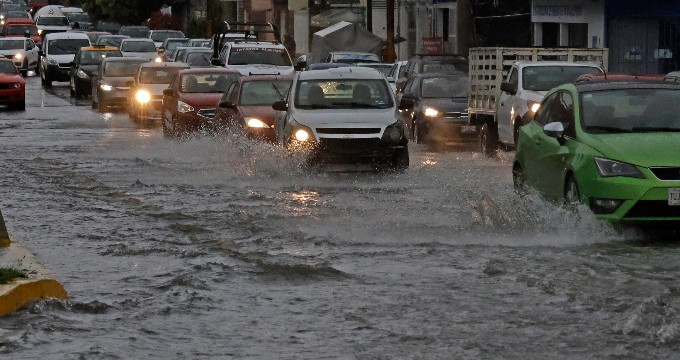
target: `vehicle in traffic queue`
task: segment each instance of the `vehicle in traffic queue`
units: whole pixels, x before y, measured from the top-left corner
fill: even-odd
[[[187,64],[172,62],[148,62],[141,64],[133,81],[127,82],[130,87],[128,103],[128,112],[130,120],[137,122],[141,120],[161,120],[163,95],[163,90],[167,89],[170,83],[178,71],[189,68]]]
[[[4,105],[9,109],[25,110],[25,81],[13,61],[13,60],[5,58],[0,58],[0,105]]]
[[[40,34],[38,29],[35,25],[34,21],[30,19],[7,19],[4,25],[1,26],[1,32],[2,36],[11,37],[30,37],[36,44],[40,48],[42,45],[42,37]]]
[[[54,5],[49,5],[40,9],[35,13],[34,18],[35,23],[42,37],[50,33],[63,32],[71,30],[68,20],[58,6]]]
[[[276,101],[284,100],[290,88],[292,81],[292,76],[262,75],[255,75],[240,78],[234,82],[220,99],[215,115],[214,123],[217,131],[235,131],[253,139],[265,140],[276,143],[276,135],[274,130],[276,113],[271,105]]]
[[[163,41],[158,50],[159,57],[164,61],[174,61],[174,55],[176,50],[181,47],[186,46],[186,42],[190,39],[182,37],[178,38],[172,37],[171,38],[167,38]]]
[[[53,81],[70,81],[69,72],[76,53],[82,47],[90,47],[89,37],[85,33],[65,32],[59,33],[51,33],[46,35],[43,43],[43,47],[40,53],[40,73],[42,85],[47,87],[51,87]]]
[[[31,20],[34,23],[28,12],[22,11],[18,11],[12,10],[14,11],[0,12],[0,26],[4,25],[8,21],[22,20],[23,21]],[[0,31],[0,35],[2,34]]]
[[[372,53],[362,52],[336,51],[331,51],[328,55],[325,62],[330,63],[344,63],[348,64],[365,63],[379,63],[382,61],[378,55]]]
[[[403,72],[400,68],[399,72],[402,72],[403,76],[396,79],[396,91],[400,92],[408,79],[415,74],[426,73],[455,74],[463,73],[468,74],[469,70],[469,64],[468,60],[465,56],[454,54],[432,55],[425,55],[417,54],[409,59],[404,67]]]
[[[76,53],[69,72],[70,78],[70,95],[73,97],[81,97],[90,95],[92,84],[92,78],[96,73],[99,66],[103,59],[113,57],[122,57],[122,53],[115,47],[97,46],[81,47]]]
[[[38,48],[32,39],[23,37],[5,37],[0,39],[0,57],[3,57],[11,59],[20,71],[23,76],[26,76],[29,70],[33,69],[37,69],[39,57],[39,50]]]
[[[468,101],[469,80],[466,74],[425,74],[413,75],[406,83],[402,93],[398,94],[402,108],[401,115],[410,132],[411,137],[416,143],[434,145],[476,143],[478,138],[478,126],[468,125]]]
[[[313,150],[312,162],[348,164],[367,164],[373,167],[386,167],[401,170],[409,167],[408,140],[405,133],[405,127],[398,114],[396,102],[388,83],[384,76],[376,70],[358,67],[343,67],[324,70],[310,70],[296,73],[287,100],[276,101],[272,106],[277,111],[285,111],[285,115],[276,117],[275,130],[278,142],[288,148],[301,147]]]
[[[253,75],[293,75],[295,71],[287,50],[282,44],[254,40],[244,39],[225,43],[222,50],[219,55],[219,62],[225,67],[237,70],[244,76]]]
[[[522,192],[527,184],[536,189],[547,198],[572,203],[584,203],[601,219],[617,222],[640,224],[680,221],[680,158],[677,154],[680,147],[680,85],[660,82],[637,82],[589,82],[562,85],[549,91],[531,122],[520,129],[518,146],[512,169],[515,188]]]
[[[407,61],[398,61],[394,63],[392,68],[387,76],[388,80],[392,87],[396,94],[397,84],[398,79],[404,79],[403,82],[405,83],[404,73],[405,73]]]
[[[129,100],[129,91],[130,87],[129,82],[133,81],[141,64],[148,63],[148,59],[131,57],[109,57],[103,59],[92,78],[92,86],[91,90],[92,98],[92,108],[102,111],[106,111],[111,107],[127,107]]]
[[[177,55],[174,61],[186,63],[191,67],[212,67],[211,62],[212,50],[207,48],[194,47],[192,48],[188,48]],[[178,48],[178,52],[180,51]]]
[[[186,39],[185,42],[189,40],[189,39],[185,37],[184,33],[178,30],[150,30],[149,34],[149,38],[155,43],[156,47],[159,51],[161,47],[164,43],[166,39],[173,38],[182,38]]]
[[[168,88],[163,91],[162,120],[163,131],[165,135],[172,135],[179,136],[202,129],[210,130],[214,128],[212,124],[215,115],[217,104],[231,83],[242,75],[238,72],[230,69],[215,67],[213,68],[191,69],[180,70],[173,79]]]
[[[68,20],[69,24],[73,29],[88,30],[93,28],[93,24],[91,19],[88,13],[84,12],[79,8],[62,8],[62,11]],[[75,10],[79,9],[80,11]]]
[[[118,32],[118,35],[125,35],[131,38],[137,38],[148,39],[149,37],[150,28],[147,26],[121,26]]]
[[[157,53],[156,48],[152,40],[148,39],[134,38],[128,38],[121,41],[119,49],[122,52],[123,56],[130,57],[139,57],[148,59],[149,61],[153,61],[160,62],[160,58]]]
[[[210,48],[210,45],[211,39],[199,38],[191,38],[186,44],[187,46],[196,47],[203,47]]]
[[[200,49],[204,50],[207,48],[198,48],[181,45],[176,47],[166,54],[167,55],[164,59],[164,61],[168,61],[181,62],[180,59],[184,55],[190,50]],[[210,50],[212,49],[207,49]]]
[[[90,39],[90,41],[92,45],[96,45],[99,38],[99,37],[103,36],[112,35],[111,33],[103,31],[90,31],[74,30],[71,32],[81,32],[87,34]]]
[[[123,39],[129,39],[130,37],[126,35],[102,35],[97,38],[95,43],[93,44],[96,45],[112,46],[115,47],[120,48],[121,43]]]

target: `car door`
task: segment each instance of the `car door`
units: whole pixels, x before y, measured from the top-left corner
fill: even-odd
[[[503,143],[507,144],[511,144],[514,142],[513,133],[513,118],[517,115],[514,102],[515,95],[504,91],[501,91],[498,101],[496,116],[498,127],[499,140]],[[518,76],[519,72],[516,65],[511,68],[511,69],[506,81],[513,85],[514,89],[518,89],[518,84],[519,80]]]
[[[541,185],[540,173],[538,169],[538,158],[543,155],[539,153],[542,142],[546,141],[548,137],[544,135],[543,127],[549,122],[550,112],[553,109],[552,104],[558,95],[555,93],[546,97],[541,105],[533,120],[521,129],[520,134],[520,139],[517,152],[521,156],[520,160],[527,183],[533,187],[539,189]]]

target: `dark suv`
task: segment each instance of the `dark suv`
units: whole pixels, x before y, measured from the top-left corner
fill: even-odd
[[[397,92],[400,92],[404,84],[408,78],[414,75],[422,73],[456,74],[462,73],[467,74],[469,73],[469,63],[467,57],[455,54],[435,55],[422,55],[418,54],[411,58],[405,66],[404,76],[402,78],[396,79]]]

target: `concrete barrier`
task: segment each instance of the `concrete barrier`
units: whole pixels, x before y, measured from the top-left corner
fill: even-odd
[[[68,295],[62,284],[56,278],[37,258],[33,253],[20,243],[11,241],[0,211],[0,267],[19,269],[28,277],[16,279],[7,284],[0,285],[0,315],[9,314],[29,303],[44,298],[52,298],[67,299]]]

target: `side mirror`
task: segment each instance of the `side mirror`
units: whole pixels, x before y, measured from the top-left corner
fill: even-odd
[[[277,111],[287,111],[288,107],[287,102],[284,100],[277,100],[279,101],[275,101],[272,105],[272,108]]]
[[[564,132],[564,127],[562,123],[560,122],[553,122],[546,124],[543,128],[544,134],[547,136],[557,139],[560,144],[563,144],[564,140],[563,134]]]
[[[505,81],[501,83],[501,91],[506,92],[512,95],[515,95],[517,92],[517,86],[509,82],[505,82]]]
[[[398,108],[401,110],[405,110],[411,108],[415,105],[415,101],[411,98],[410,98],[405,95],[401,98]]]
[[[173,89],[169,88],[163,90],[163,95],[166,96],[170,97],[174,97],[175,94]]]
[[[126,81],[126,86],[129,87],[135,86],[134,85],[134,81],[128,81],[127,83]]]
[[[234,108],[235,106],[233,103],[228,100],[223,100],[218,103],[218,105],[219,107],[224,108]]]

